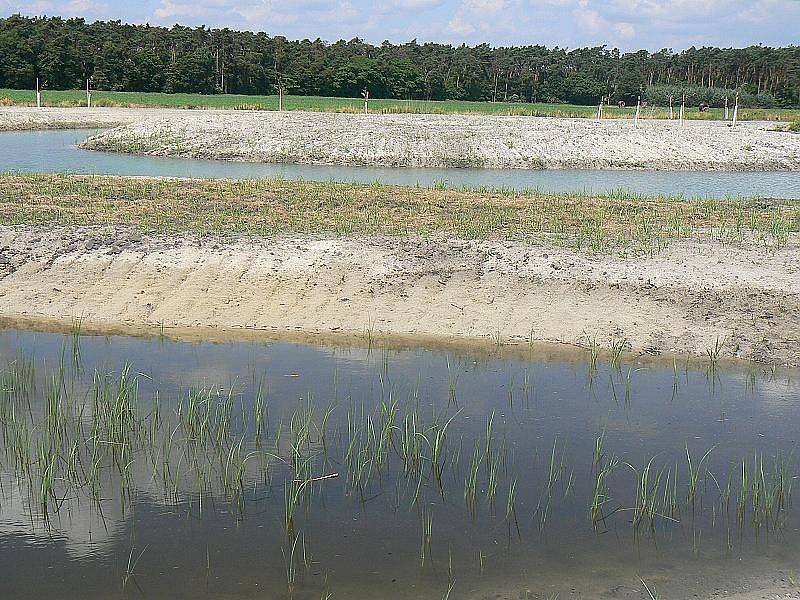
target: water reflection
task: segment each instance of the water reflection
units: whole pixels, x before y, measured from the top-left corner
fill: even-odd
[[[47,524],[40,519],[36,507],[31,507],[27,490],[21,489],[18,481],[8,474],[4,473],[0,474],[3,503],[0,512],[0,539],[7,541],[11,539],[15,540],[15,545],[25,545],[35,548],[45,548],[49,546],[57,546],[63,548],[70,561],[89,561],[112,553],[120,535],[125,529],[126,518],[118,502],[103,503],[102,511],[94,505],[75,507],[67,504],[64,511],[59,511]]]
[[[3,443],[0,486],[0,595],[11,597],[105,597],[113,596],[184,597],[326,597],[369,598],[387,594],[402,598],[465,596],[545,597],[577,591],[587,597],[641,589],[638,577],[643,574],[666,595],[684,597],[724,582],[730,587],[790,564],[800,556],[797,512],[791,505],[791,488],[798,470],[793,460],[798,415],[796,372],[773,372],[758,366],[712,370],[699,359],[679,368],[628,357],[619,365],[586,362],[582,358],[457,353],[443,350],[321,347],[284,343],[185,343],[117,337],[88,337],[7,330],[0,333]]]

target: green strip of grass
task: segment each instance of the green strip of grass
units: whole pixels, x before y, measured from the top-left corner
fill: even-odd
[[[174,180],[96,176],[46,175],[1,175],[0,180],[0,223],[7,225],[119,225],[165,234],[186,232],[199,233],[273,235],[283,233],[350,235],[443,235],[466,239],[530,239],[544,236],[579,249],[627,254],[654,253],[671,241],[692,236],[711,237],[724,241],[758,243],[769,250],[787,244],[800,229],[800,203],[775,200],[687,200],[671,198],[646,198],[624,194],[601,195],[521,193],[502,191],[466,191],[392,186],[274,180]]]
[[[396,113],[467,114],[569,117],[594,118],[597,107],[564,104],[449,101],[434,101],[374,99],[369,102],[370,112],[387,114]],[[278,96],[217,95],[92,91],[93,106],[196,108],[258,110],[278,110]],[[284,96],[284,109],[332,112],[363,112],[363,99],[304,96]],[[86,95],[84,90],[44,90],[41,95],[44,106],[86,106]],[[800,121],[800,110],[780,109],[742,109],[738,117],[743,120]],[[35,105],[35,91],[0,89],[0,104],[19,105]],[[696,108],[688,108],[685,116],[690,119],[721,120],[724,115],[723,109],[713,109],[702,113]],[[606,107],[603,115],[608,118],[633,118],[635,108]],[[669,118],[669,109],[664,107],[649,107],[642,110],[643,118]]]

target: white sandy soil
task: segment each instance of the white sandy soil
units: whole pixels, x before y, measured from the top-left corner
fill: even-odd
[[[0,107],[0,131],[55,128],[112,128],[84,144],[88,148],[170,156],[196,157],[243,161],[375,166],[429,167],[659,169],[672,170],[800,170],[800,135],[779,131],[780,123],[742,122],[734,130],[721,122],[688,121],[683,128],[670,121],[642,120],[636,128],[632,121],[493,116],[451,115],[368,115],[304,112],[268,112],[142,108],[60,108]]]
[[[65,108],[45,107],[38,109],[34,107],[20,107],[16,106],[4,107],[0,106],[0,131],[40,130],[45,129],[102,128],[109,128],[154,118],[168,118],[172,115],[178,116],[180,109],[118,108]]]
[[[118,229],[2,227],[0,231],[0,317],[70,321],[75,316],[99,326],[139,325],[339,334],[396,334],[434,336],[439,339],[478,339],[506,344],[547,341],[586,346],[594,338],[602,348],[622,342],[637,352],[704,354],[720,340],[724,355],[800,366],[800,250],[795,240],[774,254],[757,247],[732,247],[710,242],[676,242],[655,257],[627,258],[589,255],[543,244],[437,239],[283,237],[241,238],[144,237]]]
[[[367,115],[291,112],[182,111],[161,118],[149,119],[101,133],[83,143],[85,148],[159,155],[243,161],[405,167],[556,168],[696,170],[800,170],[800,135],[777,130],[774,123],[742,123],[734,129],[721,122],[688,122],[681,128],[677,122],[642,120],[637,127],[632,121],[490,116],[445,115]]]

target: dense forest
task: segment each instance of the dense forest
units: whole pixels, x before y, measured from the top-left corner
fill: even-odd
[[[90,78],[92,88],[105,90],[258,94],[274,94],[280,86],[290,94],[357,97],[365,87],[375,98],[596,103],[601,96],[626,102],[641,94],[656,103],[685,89],[691,91],[691,101],[718,104],[733,90],[739,91],[745,105],[770,107],[800,105],[800,46],[777,48],[754,46],[740,49],[692,48],[676,53],[666,49],[653,53],[644,50],[626,53],[603,46],[570,50],[540,46],[496,47],[484,44],[473,47],[411,42],[397,45],[385,42],[376,47],[359,39],[330,43],[319,40],[288,41],[285,37],[220,29],[127,25],[118,21],[86,23],[84,19],[30,18],[15,15],[0,20],[0,88],[32,88],[37,78],[45,89],[80,89]]]

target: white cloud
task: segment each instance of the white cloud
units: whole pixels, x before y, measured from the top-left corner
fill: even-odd
[[[472,13],[495,12],[509,8],[510,3],[505,0],[464,0],[462,7],[463,11]]]
[[[42,13],[52,13],[55,9],[55,3],[48,0],[37,0],[33,2],[26,3],[25,8],[20,7],[20,3],[9,3],[9,8],[12,10],[23,10],[35,14]]]
[[[598,11],[581,6],[572,11],[572,13],[580,27],[585,30],[595,35],[608,27],[607,21],[601,17]]]
[[[627,39],[633,38],[636,34],[636,30],[632,24],[624,22],[621,22],[614,25],[614,31],[621,37]]]
[[[464,20],[463,17],[455,16],[448,24],[446,30],[457,36],[465,37],[470,35],[475,32],[475,27],[470,23]]]
[[[289,37],[326,37],[326,32],[335,31],[337,37],[352,33],[352,37],[364,34],[358,29],[365,27],[371,11],[357,10],[349,0],[279,0],[161,0],[160,4],[151,14],[150,22],[168,25],[178,21],[188,24],[203,24],[262,31],[277,35],[285,35]]]
[[[0,2],[0,7],[3,13],[19,13],[29,15],[57,15],[65,17],[83,17],[87,16],[97,18],[105,16],[109,8],[107,2],[99,2],[88,0],[68,0],[64,1],[50,0],[36,0],[32,2],[15,2],[9,0]],[[0,18],[6,14],[0,13]]]
[[[486,41],[499,35],[507,36],[515,29],[519,21],[517,20],[518,14],[523,7],[520,0],[461,0],[453,17],[449,20],[443,33],[450,36],[450,41]]]
[[[425,9],[443,5],[443,0],[400,0],[394,4],[397,8],[404,9]]]
[[[70,0],[67,6],[68,11],[74,14],[84,14],[94,8],[93,3],[88,0]]]
[[[163,0],[160,6],[153,13],[158,19],[165,19],[174,17],[191,16],[201,16],[218,15],[221,10],[228,10],[232,8],[230,0],[199,0],[192,2],[175,2],[171,0]]]

